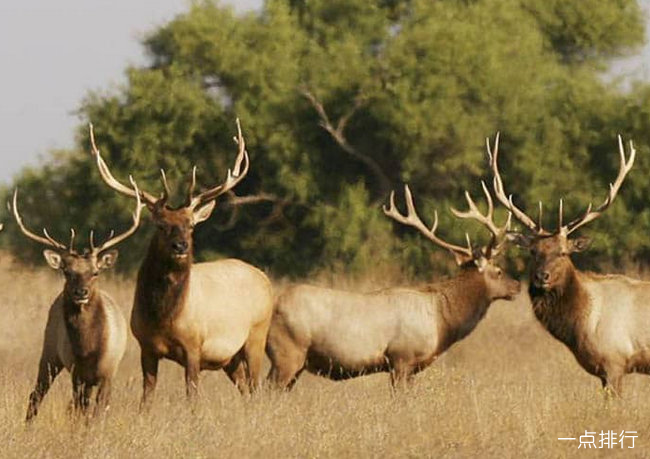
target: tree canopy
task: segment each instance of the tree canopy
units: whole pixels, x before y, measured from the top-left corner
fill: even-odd
[[[501,169],[516,202],[530,211],[542,200],[551,227],[559,197],[564,197],[566,215],[577,215],[590,201],[601,202],[618,169],[617,133],[637,143],[637,162],[613,208],[587,230],[596,240],[591,254],[595,263],[645,260],[650,217],[645,197],[649,196],[650,86],[640,84],[625,93],[601,77],[610,58],[626,54],[643,42],[643,16],[637,1],[487,0],[267,0],[261,11],[238,15],[230,8],[210,1],[193,3],[187,12],[151,32],[144,42],[150,64],[126,69],[126,82],[120,89],[91,93],[81,103],[76,150],[54,153],[46,165],[26,170],[16,178],[26,222],[33,227],[47,226],[60,237],[72,224],[83,230],[129,224],[131,202],[108,189],[100,180],[89,152],[87,122],[93,122],[99,147],[115,175],[124,180],[132,173],[142,188],[159,193],[159,169],[164,167],[181,200],[193,164],[198,167],[198,181],[206,187],[223,180],[235,156],[235,118],[240,117],[251,160],[251,173],[232,195],[219,203],[213,217],[196,229],[198,259],[237,256],[279,275],[304,276],[320,268],[337,267],[359,272],[382,263],[399,263],[421,277],[450,266],[453,258],[408,229],[393,224],[380,211],[392,188],[402,200],[402,182],[411,184],[421,216],[431,217],[438,208],[442,236],[460,242],[465,231],[485,242],[487,231],[454,220],[447,207],[464,208],[463,190],[468,189],[477,200],[481,198],[480,179],[489,179],[485,155],[485,138],[501,132]],[[130,268],[141,259],[151,225],[146,222],[123,255],[120,266]],[[39,250],[9,227],[8,245],[27,259],[34,259]]]

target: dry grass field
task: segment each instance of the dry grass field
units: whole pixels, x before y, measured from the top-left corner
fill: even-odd
[[[115,382],[111,409],[107,415],[88,423],[70,418],[66,412],[72,391],[68,372],[62,372],[48,395],[34,424],[27,427],[23,421],[29,393],[34,381],[48,306],[63,282],[46,268],[31,271],[4,262],[0,269],[0,357],[3,370],[0,375],[0,457],[368,457],[570,457],[576,455],[600,457],[623,454],[630,457],[650,456],[650,378],[635,375],[626,377],[624,400],[606,400],[597,380],[581,371],[571,355],[536,323],[524,293],[516,302],[497,302],[473,334],[453,348],[431,367],[417,376],[412,387],[393,397],[385,373],[337,383],[304,374],[290,394],[277,394],[265,390],[250,399],[241,398],[222,372],[204,372],[201,381],[201,402],[192,408],[185,404],[182,368],[172,363],[162,364],[154,408],[147,414],[138,414],[141,381],[137,344],[131,337],[127,353]],[[637,430],[635,449],[614,449],[578,450],[578,442],[560,442],[557,437],[577,437],[586,431]],[[123,306],[126,314],[130,308],[133,282],[107,278],[102,284]]]

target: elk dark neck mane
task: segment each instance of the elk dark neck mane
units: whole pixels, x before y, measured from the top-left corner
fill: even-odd
[[[150,320],[160,323],[173,318],[175,314],[182,306],[189,290],[190,273],[194,255],[189,251],[186,258],[180,263],[176,261],[165,247],[161,236],[157,232],[152,239],[145,258],[138,273],[136,292],[136,303],[146,314]]]
[[[587,294],[580,282],[577,271],[572,265],[564,277],[564,281],[550,290],[540,288],[531,283],[529,287],[529,294],[531,298],[535,315],[545,328],[556,338],[573,350],[577,344],[577,332],[584,317],[584,313],[589,301]]]
[[[92,293],[88,303],[84,305],[75,304],[64,292],[62,299],[63,313],[67,332],[70,342],[72,350],[76,358],[85,359],[94,358],[98,358],[101,352],[103,344],[103,337],[101,332],[105,327],[105,323],[107,319],[103,306],[101,295],[99,291]]]
[[[474,266],[462,267],[458,275],[448,280],[432,284],[426,288],[440,298],[441,313],[447,325],[447,333],[450,344],[464,337],[471,332],[485,315],[491,302],[487,295],[487,290],[483,276]]]

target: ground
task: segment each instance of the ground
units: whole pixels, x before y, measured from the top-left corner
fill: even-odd
[[[2,457],[258,457],[570,457],[584,451],[578,449],[579,441],[559,441],[558,437],[580,437],[587,430],[595,433],[597,447],[602,431],[636,431],[635,449],[619,447],[590,450],[589,457],[608,457],[613,454],[634,457],[650,456],[650,377],[634,375],[625,378],[623,400],[606,399],[597,379],[583,372],[566,349],[546,333],[534,318],[525,292],[514,302],[497,301],[475,331],[417,377],[412,388],[393,396],[387,374],[375,375],[337,383],[304,374],[290,394],[276,394],[265,390],[250,399],[241,398],[222,372],[204,372],[200,381],[201,402],[191,408],[185,403],[183,372],[175,363],[162,363],[153,409],[147,414],[137,413],[141,387],[138,345],[130,336],[127,353],[114,384],[112,404],[107,415],[91,422],[73,421],[66,412],[72,394],[69,373],[62,373],[47,396],[35,422],[29,427],[23,423],[29,393],[34,383],[47,310],[62,285],[62,279],[44,268],[31,270],[3,263],[0,269],[0,357],[4,370],[0,375],[0,441]],[[102,284],[123,306],[126,315],[130,309],[134,281],[107,277]]]

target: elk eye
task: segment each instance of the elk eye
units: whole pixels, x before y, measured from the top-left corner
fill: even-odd
[[[95,272],[94,273],[93,271],[92,276],[95,277],[99,276],[99,272],[97,271]]]

